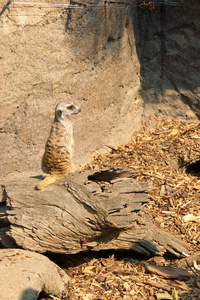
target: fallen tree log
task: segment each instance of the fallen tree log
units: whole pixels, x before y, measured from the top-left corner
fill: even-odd
[[[108,249],[123,250],[131,250],[147,255],[162,255],[168,251],[177,256],[183,256],[187,251],[187,245],[177,237],[161,230],[154,225],[144,208],[144,204],[148,203],[148,192],[151,190],[149,182],[139,182],[134,179],[137,174],[129,169],[111,169],[86,171],[76,172],[70,175],[63,180],[40,191],[35,190],[35,186],[37,182],[36,178],[30,178],[25,181],[20,181],[6,182],[2,183],[3,192],[5,203],[0,205],[0,242],[5,247],[18,246],[24,249],[39,252],[74,254],[83,251],[91,250],[96,251]]]

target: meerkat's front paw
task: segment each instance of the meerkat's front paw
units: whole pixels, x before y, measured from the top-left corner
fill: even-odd
[[[55,176],[47,175],[43,180],[39,182],[39,183],[36,187],[37,190],[40,190],[44,188],[45,187],[46,187],[51,184],[54,183],[60,179],[62,178],[60,177]]]

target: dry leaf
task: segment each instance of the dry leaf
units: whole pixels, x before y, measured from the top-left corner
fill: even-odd
[[[148,284],[150,285],[158,288],[161,289],[168,291],[172,290],[171,289],[171,287],[169,285],[164,283],[160,281],[147,280],[147,284]]]
[[[90,271],[96,267],[94,266],[88,266],[84,268],[83,272],[85,273],[94,274],[94,272]]]
[[[193,214],[190,214],[186,215],[182,218],[183,222],[191,222],[192,221],[200,223],[200,216],[194,216]]]
[[[187,286],[187,284],[181,281],[176,280],[172,283],[173,285],[174,286],[175,286],[184,290],[191,290],[191,288]]]
[[[96,286],[102,289],[103,289],[101,285],[95,282],[92,282],[92,285]]]
[[[172,136],[176,135],[180,132],[179,131],[178,129],[173,129],[171,133],[168,135]]]
[[[94,294],[89,293],[87,294],[84,296],[83,296],[82,300],[93,300],[95,296],[94,295]]]
[[[156,293],[156,296],[158,300],[173,300],[173,298],[170,294],[166,293]]]
[[[173,300],[179,300],[179,297],[176,289],[174,287],[173,293],[172,291]]]
[[[130,290],[130,287],[128,283],[126,281],[123,285],[123,286],[126,291]]]
[[[192,276],[185,270],[183,270],[178,268],[174,268],[166,266],[149,266],[151,265],[147,266],[147,270],[151,273],[157,274],[163,276],[164,278],[173,279],[178,278],[180,280],[187,280]]]

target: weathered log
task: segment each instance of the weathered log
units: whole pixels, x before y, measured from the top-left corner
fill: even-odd
[[[98,171],[82,171],[71,174],[63,180],[40,191],[35,190],[35,186],[37,182],[36,178],[30,178],[26,181],[15,181],[2,184],[4,191],[4,198],[6,198],[6,204],[0,206],[0,218],[3,219],[6,225],[0,229],[0,241],[4,247],[8,247],[16,245],[24,249],[41,252],[58,253],[70,254],[90,250],[96,251],[108,249],[123,250],[131,249],[137,252],[147,255],[153,254],[161,255],[168,251],[177,256],[183,256],[187,251],[187,245],[177,237],[161,230],[154,225],[144,207],[144,203],[148,203],[148,193],[150,190],[150,182],[139,182],[133,178],[138,174],[132,171],[123,169],[107,169]]]

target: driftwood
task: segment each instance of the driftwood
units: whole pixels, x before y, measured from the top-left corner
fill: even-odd
[[[150,182],[139,182],[133,178],[138,174],[132,171],[124,169],[106,169],[98,171],[82,171],[71,174],[63,180],[40,191],[35,190],[34,188],[38,181],[36,178],[30,178],[25,181],[15,181],[2,184],[4,200],[6,198],[6,203],[0,205],[0,242],[5,247],[18,246],[24,249],[41,252],[71,254],[91,250],[96,251],[108,249],[123,250],[132,250],[147,255],[155,254],[161,255],[168,251],[177,256],[183,256],[187,251],[187,245],[177,237],[161,230],[154,225],[145,209],[146,203],[148,203],[148,193],[150,190]]]

